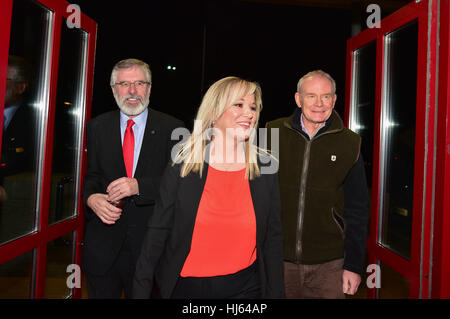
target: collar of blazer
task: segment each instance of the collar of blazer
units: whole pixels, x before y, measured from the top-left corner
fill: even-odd
[[[257,225],[263,225],[259,222],[264,215],[268,214],[268,207],[271,207],[270,202],[272,198],[272,193],[271,184],[268,180],[274,175],[271,174],[262,174],[258,177],[256,177],[252,180],[249,180],[249,184],[257,222]],[[201,179],[198,173],[192,173],[185,177],[189,179],[189,184],[193,193],[192,204],[195,212],[198,209],[205,185],[209,166],[206,160],[204,167],[203,168]],[[261,167],[263,165],[259,159],[257,164]],[[195,213],[194,220],[191,222],[195,222]]]

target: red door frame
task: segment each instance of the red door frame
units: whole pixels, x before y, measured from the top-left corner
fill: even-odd
[[[63,0],[35,0],[53,12],[50,65],[49,80],[49,105],[45,133],[43,174],[40,204],[40,217],[37,231],[13,241],[0,246],[0,264],[12,259],[26,252],[37,249],[37,260],[35,272],[34,298],[44,298],[47,255],[47,244],[65,234],[76,231],[76,238],[75,263],[81,265],[81,246],[84,228],[84,209],[80,195],[78,199],[78,214],[73,217],[52,225],[48,225],[51,179],[54,123],[56,102],[59,51],[62,21],[63,17],[67,19],[72,13],[67,11],[69,3]],[[88,33],[85,90],[86,91],[84,129],[86,121],[90,118],[91,110],[97,24],[81,12],[80,27]],[[0,101],[4,101],[9,48],[9,43],[13,0],[3,0],[0,5],[0,26],[5,32],[0,33]],[[83,179],[86,168],[86,151],[85,130],[83,129],[80,174],[80,185],[83,185]],[[81,289],[74,288],[72,298],[81,298]],[[0,138],[2,130],[3,103],[0,107]],[[81,196],[81,186],[78,192]]]
[[[353,59],[353,52],[357,49],[372,41],[376,41],[376,83],[373,164],[372,196],[370,234],[367,244],[368,258],[369,264],[381,262],[409,280],[410,284],[409,297],[414,298],[430,298],[429,282],[431,275],[430,262],[432,251],[432,226],[434,207],[434,194],[435,172],[433,152],[436,138],[435,128],[436,110],[436,84],[438,17],[438,0],[424,0],[420,2],[412,2],[381,21],[381,26],[377,29],[368,29],[355,36],[347,41],[346,100],[345,122],[350,125],[350,114],[352,85]],[[416,114],[416,127],[413,213],[411,247],[411,256],[408,260],[383,247],[378,241],[380,214],[380,174],[381,126],[384,68],[384,43],[385,35],[412,21],[417,19],[419,38],[418,44]],[[375,289],[369,289],[368,297],[375,298]]]
[[[433,254],[432,298],[450,298],[450,262],[450,198],[447,193],[450,188],[450,80],[450,0],[441,1],[440,12],[440,19],[439,40],[440,44],[439,53],[438,103],[437,128],[438,133],[437,137],[436,158],[436,181],[435,212]]]

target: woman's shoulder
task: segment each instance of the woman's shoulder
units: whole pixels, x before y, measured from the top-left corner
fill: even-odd
[[[166,169],[167,172],[168,170],[173,173],[177,173],[179,174],[181,170],[181,167],[182,163],[178,163],[173,161],[170,161],[167,166]]]
[[[178,162],[170,161],[166,168],[166,174],[172,175],[174,179],[175,178],[184,180],[188,180],[194,177],[196,177],[200,178],[200,173],[199,175],[198,171],[191,170],[187,175],[183,176],[182,177],[182,173],[184,162]],[[203,168],[203,173],[205,173],[205,164]]]
[[[268,177],[269,176],[273,177],[274,175],[276,176],[278,172],[278,160],[266,150],[262,149],[259,149],[257,158],[259,170],[260,170],[260,176],[264,176]]]

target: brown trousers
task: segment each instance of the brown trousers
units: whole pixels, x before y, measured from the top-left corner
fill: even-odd
[[[309,298],[310,299],[316,298],[331,299],[344,299],[345,295],[342,290],[343,283],[342,279],[343,269],[343,259],[338,259],[323,264],[309,265],[296,264],[289,262],[284,262],[284,270],[285,282],[286,298],[291,299]]]

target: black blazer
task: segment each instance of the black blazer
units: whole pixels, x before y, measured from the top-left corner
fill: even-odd
[[[131,244],[132,251],[137,260],[149,217],[152,213],[155,200],[157,196],[162,175],[167,164],[171,159],[171,148],[179,141],[171,141],[172,130],[178,127],[184,126],[182,122],[170,116],[148,108],[148,116],[139,157],[134,176],[138,182],[140,194],[125,199],[121,218],[113,225],[104,224],[86,204],[88,197],[95,193],[106,193],[106,189],[109,184],[118,178],[126,176],[126,171],[123,158],[120,128],[120,110],[108,112],[93,119],[87,124],[87,171],[84,182],[83,197],[86,209],[85,224],[85,232],[83,252],[83,269],[91,274],[102,275],[109,269],[116,257],[126,237]]]
[[[207,175],[208,165],[204,165],[202,178],[196,173],[192,173],[182,179],[180,175],[180,164],[173,166],[170,163],[166,170],[161,184],[160,197],[156,204],[153,216],[149,221],[148,230],[145,237],[140,256],[137,263],[133,286],[133,298],[150,298],[155,278],[161,298],[170,298],[190,249],[197,211],[203,191]],[[250,188],[256,217],[258,266],[261,282],[261,298],[284,298],[282,242],[282,234],[280,216],[280,201],[277,174],[261,174],[261,176],[250,181]]]
[[[4,177],[20,173],[25,171],[29,171],[33,170],[33,163],[36,161],[35,156],[36,145],[35,136],[36,136],[35,129],[36,127],[34,114],[31,106],[24,104],[19,107],[10,122],[7,128],[3,131],[2,138],[0,176],[0,185],[2,185]]]

